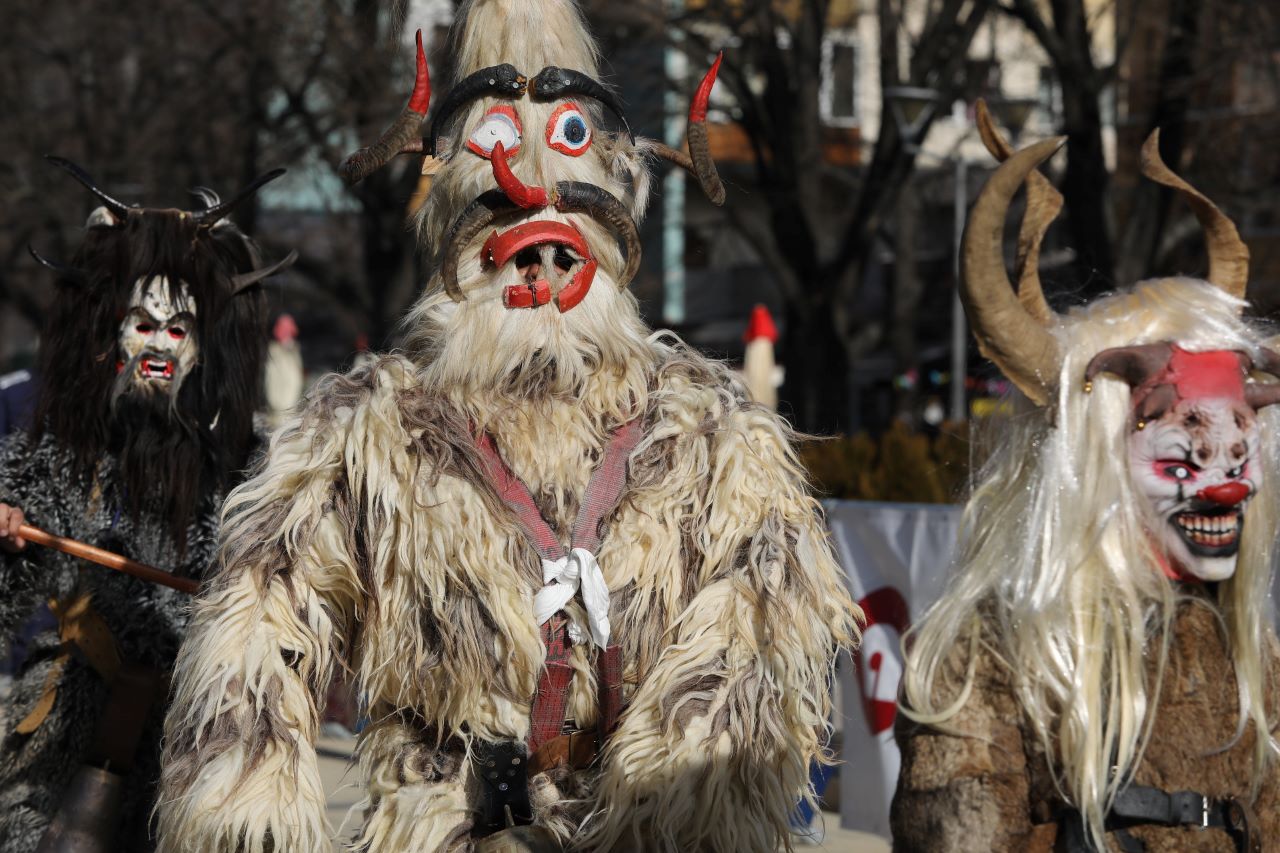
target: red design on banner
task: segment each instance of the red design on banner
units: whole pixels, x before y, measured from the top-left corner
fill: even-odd
[[[896,699],[901,667],[893,667],[894,672],[888,676],[894,683],[882,682],[887,663],[884,650],[875,650],[867,658],[864,669],[863,654],[866,648],[867,635],[873,627],[880,626],[893,629],[900,638],[909,625],[909,611],[903,595],[894,587],[882,587],[873,591],[858,602],[865,615],[864,645],[852,656],[857,671],[855,678],[862,694],[865,715],[871,734],[877,735],[892,728],[896,713]]]

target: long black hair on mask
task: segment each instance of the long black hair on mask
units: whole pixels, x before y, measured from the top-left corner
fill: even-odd
[[[131,208],[121,223],[91,225],[70,266],[86,275],[84,281],[61,277],[42,337],[39,360],[42,389],[37,403],[34,438],[49,432],[74,455],[74,477],[86,482],[94,478],[105,453],[116,455],[120,494],[103,494],[135,519],[148,515],[162,517],[179,552],[185,551],[186,533],[201,498],[215,491],[226,492],[246,466],[253,441],[252,417],[260,398],[266,339],[266,300],[259,286],[235,294],[232,278],[261,266],[256,246],[229,221],[203,227],[183,211]],[[165,277],[175,299],[184,283],[195,306],[194,340],[198,358],[188,374],[167,393],[144,394],[118,374],[123,358],[117,340],[137,282]],[[113,221],[100,210],[89,222]]]

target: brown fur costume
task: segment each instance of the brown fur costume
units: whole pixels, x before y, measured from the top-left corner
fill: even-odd
[[[1015,676],[992,654],[978,654],[971,697],[948,723],[951,735],[899,715],[895,733],[902,750],[902,767],[891,815],[895,851],[1020,851],[1050,853],[1057,834],[1056,814],[1062,802],[1038,741],[1020,721],[1023,715],[1010,683]],[[1234,797],[1249,801],[1256,732],[1251,724],[1234,744],[1239,702],[1226,641],[1212,603],[1194,591],[1178,610],[1149,743],[1134,773],[1134,784],[1170,791],[1196,790],[1215,798]],[[1221,829],[1143,826],[1129,831],[1146,844],[1147,853],[1236,853],[1236,842]],[[1267,853],[1280,852],[1280,775],[1268,776],[1253,806]],[[967,649],[958,648],[949,663],[943,702],[956,698],[966,668]],[[1265,701],[1274,716],[1280,711],[1280,651],[1273,646],[1268,656],[1272,688]]]

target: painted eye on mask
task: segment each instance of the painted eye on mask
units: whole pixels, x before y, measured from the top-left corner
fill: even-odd
[[[500,141],[508,155],[514,155],[519,149],[522,137],[522,125],[513,107],[504,104],[492,107],[486,113],[479,127],[473,132],[466,145],[469,150],[486,159],[490,159],[493,149]]]
[[[144,322],[136,324],[135,331],[140,334],[151,334],[154,330],[154,325]]]
[[[1183,482],[1194,480],[1197,472],[1189,465],[1177,462],[1171,462],[1163,461],[1156,463],[1157,473],[1164,478],[1172,481]]]
[[[591,145],[591,132],[584,115],[578,105],[571,101],[560,106],[553,113],[546,128],[546,143],[553,149],[569,156],[582,156]]]
[[[175,340],[179,340],[184,339],[187,335],[185,328],[176,326],[168,328],[168,333],[171,338]]]

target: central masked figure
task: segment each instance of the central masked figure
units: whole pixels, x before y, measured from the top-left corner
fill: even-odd
[[[833,655],[855,640],[855,616],[782,420],[754,403],[727,368],[644,326],[627,286],[640,258],[635,221],[645,207],[651,153],[689,169],[714,199],[722,195],[702,125],[713,74],[693,98],[688,154],[631,138],[616,98],[596,80],[596,49],[569,0],[478,0],[463,4],[455,33],[459,82],[441,102],[425,138],[419,129],[427,110],[425,62],[419,54],[419,84],[401,119],[344,167],[357,180],[403,150],[431,152],[434,181],[418,226],[423,246],[437,261],[433,280],[409,317],[406,352],[325,382],[274,438],[265,467],[229,499],[221,569],[181,656],[169,720],[160,825],[163,849],[174,851],[316,851],[329,844],[315,750],[319,697],[337,668],[352,670],[369,720],[358,747],[367,796],[352,849],[365,851],[562,850],[772,851],[787,842],[787,815],[808,789],[808,766],[821,757]]]

